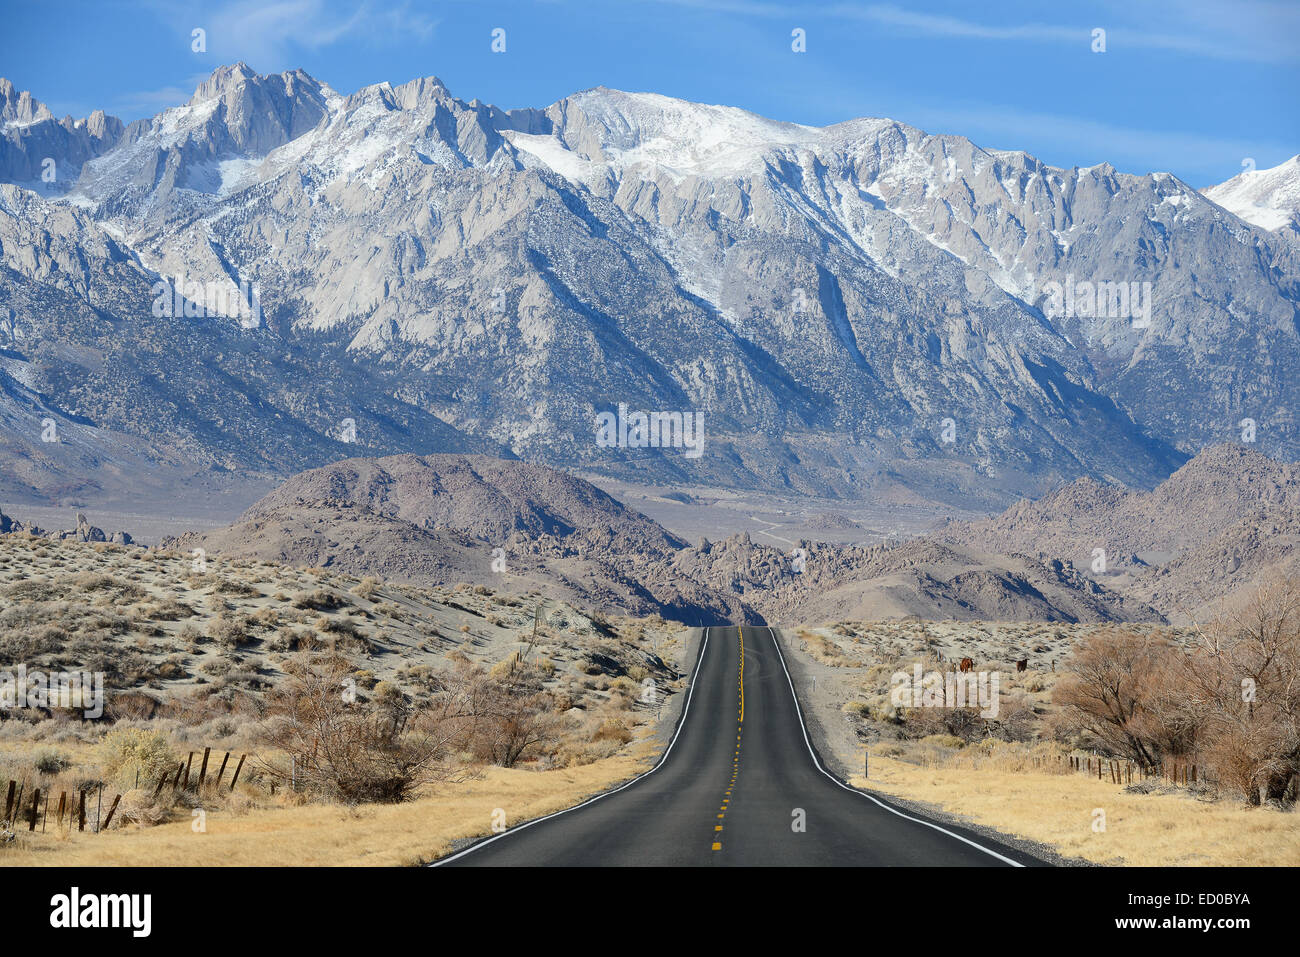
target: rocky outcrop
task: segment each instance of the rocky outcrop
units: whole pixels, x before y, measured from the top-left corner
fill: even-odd
[[[1206,449],[1152,491],[1126,490],[1081,479],[1037,501],[1025,501],[992,518],[974,523],[950,523],[934,536],[940,541],[996,552],[1023,551],[1038,555],[1066,556],[1092,570],[1093,576],[1178,621],[1196,620],[1209,612],[1207,605],[1251,587],[1266,577],[1296,573],[1300,526],[1300,464],[1276,461],[1239,444],[1223,444]]]
[[[0,511],[0,534],[25,534],[40,537],[47,533],[37,525],[16,520]]]
[[[0,512],[0,534],[23,534],[46,538],[53,541],[105,542],[121,545],[134,545],[134,540],[130,534],[123,531],[118,531],[108,535],[101,528],[92,525],[84,514],[76,513],[76,528],[48,532],[35,524],[18,521]]]

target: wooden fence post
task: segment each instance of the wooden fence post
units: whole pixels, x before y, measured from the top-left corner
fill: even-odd
[[[29,831],[34,831],[37,818],[39,814],[40,797],[41,793],[40,788],[35,788],[33,792],[33,799],[30,814]]]
[[[191,750],[185,763],[184,774],[184,780],[183,789],[188,791],[190,779],[190,771],[192,764],[192,760],[195,753]]]
[[[208,764],[210,751],[210,747],[205,747],[198,779],[198,788],[201,792],[206,776],[206,772]]]
[[[184,770],[184,762],[179,762],[177,770],[172,782],[172,787],[175,791],[179,785],[181,775]]]
[[[14,802],[16,784],[16,780],[10,779],[8,785],[4,818],[5,821],[12,821],[11,814]]]
[[[230,791],[233,792],[247,755],[246,754],[242,754],[235,769],[230,786]]]
[[[219,789],[220,784],[230,756],[230,752],[227,751],[221,763],[214,785],[214,789]]]
[[[158,784],[152,797],[156,800],[166,782],[169,772],[168,770],[164,770],[161,774],[159,779]]]
[[[57,822],[56,826],[61,829],[66,806],[66,792],[61,791],[60,799],[57,810]]]
[[[104,821],[101,827],[101,830],[107,830],[117,808],[122,794],[117,794],[114,799],[107,816]]]
[[[84,832],[86,816],[85,811],[85,791],[84,789],[79,792],[78,828],[78,830]]]

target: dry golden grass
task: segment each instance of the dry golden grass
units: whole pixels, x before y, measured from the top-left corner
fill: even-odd
[[[1246,807],[1229,801],[1207,803],[1185,794],[1125,794],[1120,786],[1081,775],[1010,771],[990,766],[975,770],[963,767],[917,766],[872,754],[870,782],[858,775],[851,783],[882,793],[927,802],[966,819],[1056,847],[1062,854],[1110,865],[1300,866],[1300,813]],[[1093,831],[1094,812],[1100,808],[1105,814],[1105,832]]]
[[[824,635],[813,632],[806,629],[799,629],[797,636],[801,643],[801,648],[815,660],[823,664],[834,667],[852,667],[862,663],[845,654],[842,648],[834,641]]]
[[[19,832],[16,844],[0,850],[0,865],[29,866],[403,866],[427,862],[449,852],[453,840],[490,834],[494,809],[504,809],[508,826],[570,806],[648,768],[652,747],[645,743],[635,756],[623,755],[583,766],[542,772],[491,767],[478,779],[439,788],[435,794],[404,805],[367,805],[354,809],[329,804],[253,810],[243,814],[209,812],[204,833],[194,833],[190,821],[184,820],[151,828],[64,835]]]

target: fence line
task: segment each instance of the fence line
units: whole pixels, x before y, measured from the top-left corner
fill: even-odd
[[[29,831],[35,831],[37,819],[41,817],[41,831],[45,834],[53,791],[44,791],[44,804],[42,809],[42,791],[38,786],[33,788],[30,795],[30,808],[24,814],[25,779],[21,782],[10,778],[6,792],[4,817],[0,819],[16,830],[25,816]],[[56,812],[56,831],[62,830],[66,813],[68,830],[72,828],[75,816],[77,831],[86,830],[86,799],[89,788],[72,792],[71,802],[67,791],[60,791]],[[189,763],[181,761],[174,773],[169,769],[162,771],[150,799],[156,801],[171,776],[173,793],[189,787]],[[118,793],[114,796],[106,816],[100,822],[99,811],[102,807],[103,791],[102,785],[98,790],[96,816],[91,831],[97,833],[109,829],[123,794]],[[201,793],[204,787],[211,748],[205,747],[195,787]],[[214,780],[208,785],[213,792],[219,789],[229,760],[233,752],[227,750]],[[234,791],[248,754],[242,752],[227,788],[228,793]],[[195,752],[190,751],[188,759],[192,762]]]

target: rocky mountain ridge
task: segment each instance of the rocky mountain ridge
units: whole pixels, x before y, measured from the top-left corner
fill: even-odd
[[[1300,377],[1300,252],[1289,240],[1245,222],[1167,173],[1131,177],[1105,166],[1067,170],[885,119],[859,119],[820,129],[767,120],[737,109],[596,88],[541,109],[507,111],[455,97],[436,77],[366,87],[344,97],[300,70],[264,76],[241,63],[215,71],[187,104],[131,125],[112,148],[87,162],[66,200],[54,203],[8,185],[0,196],[0,293],[13,346],[1,374],[27,386],[74,436],[81,421],[122,443],[147,442],[155,460],[285,475],[348,455],[469,451],[591,470],[616,477],[855,499],[900,484],[928,498],[996,508],[1080,477],[1150,489],[1198,450],[1249,425],[1269,454],[1296,457],[1300,444],[1293,417]],[[679,447],[606,447],[593,440],[595,413],[620,408],[704,415],[705,454],[689,459]],[[1119,285],[1152,289],[1139,316],[1120,310]],[[35,399],[6,393],[13,417],[40,418]],[[184,316],[157,316],[159,303],[185,303]],[[1111,304],[1081,294],[1104,282]],[[1051,294],[1068,287],[1059,316]]]

